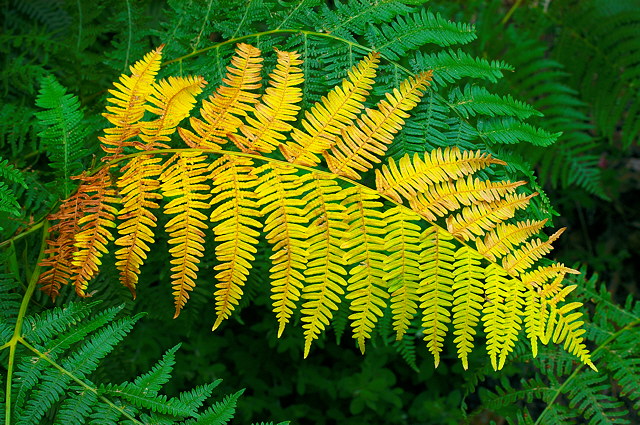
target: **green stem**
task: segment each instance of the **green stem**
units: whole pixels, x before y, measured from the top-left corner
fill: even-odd
[[[538,417],[534,425],[541,425],[541,420],[544,416],[547,410],[552,406],[563,391],[568,385],[578,374],[584,367],[586,365],[580,364],[557,390],[554,396],[547,404],[545,408]],[[605,347],[623,333],[640,324],[640,319],[636,319],[625,326],[613,334],[596,349],[592,353],[593,358]]]
[[[0,243],[0,248],[9,245],[15,241],[20,239],[41,228],[47,221],[44,217],[41,221],[37,222],[30,227],[26,230]]]
[[[201,54],[213,49],[217,49],[224,45],[236,43],[251,38],[257,38],[269,35],[273,35],[282,34],[282,35],[296,33],[332,39],[358,48],[371,53],[374,50],[358,43],[347,40],[330,34],[313,31],[297,29],[276,29],[232,38],[212,45],[202,49],[196,50],[190,53],[174,59],[164,62],[163,66],[176,62],[180,62],[187,59]],[[403,67],[411,75],[414,73]]]
[[[27,342],[27,341],[20,337],[19,342],[32,351],[39,357],[47,362],[81,386],[87,390],[95,394],[102,401],[113,409],[118,411],[129,420],[136,424],[144,425],[144,424],[131,415],[123,408],[115,404],[105,397],[99,394],[97,388],[89,385],[79,378],[58,364],[52,359]]]
[[[15,361],[15,356],[17,343],[21,340],[21,330],[30,300],[35,290],[40,273],[41,268],[40,263],[43,259],[45,250],[48,230],[48,221],[43,221],[43,232],[40,249],[35,267],[29,279],[29,283],[26,291],[21,303],[16,322],[13,335],[10,341],[1,348],[9,346],[10,350],[9,354],[7,372],[5,402],[5,424],[10,425],[11,421],[11,400],[12,378]]]
[[[501,21],[501,25],[504,26],[509,20],[513,14],[517,9],[522,4],[523,0],[516,0],[516,1],[505,15]]]

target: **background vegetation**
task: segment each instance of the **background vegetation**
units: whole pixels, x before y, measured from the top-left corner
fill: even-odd
[[[439,47],[455,44],[458,63],[435,71],[435,88],[452,103],[461,97],[448,84],[470,75],[461,58],[466,54],[491,61],[496,74],[482,83],[489,91],[527,101],[544,114],[526,121],[545,130],[548,137],[561,132],[554,144],[488,145],[526,172],[531,165],[551,202],[539,204],[540,214],[554,215],[554,225],[570,227],[553,252],[555,259],[582,269],[576,298],[588,304],[587,334],[599,373],[588,371],[553,345],[533,360],[524,342],[515,349],[517,355],[501,373],[492,372],[482,352],[470,360],[472,370],[464,372],[452,353],[436,369],[416,330],[416,337],[399,344],[382,331],[363,357],[339,327],[323,336],[309,358],[302,361],[302,331],[293,326],[278,340],[264,280],[252,282],[251,304],[213,333],[203,317],[212,316],[208,289],[200,287],[180,317],[174,321],[165,258],[152,255],[141,277],[140,298],[132,302],[128,291],[110,283],[109,272],[101,274],[94,286],[99,305],[69,307],[76,297],[66,290],[55,302],[59,310],[42,294],[34,293],[23,328],[59,318],[47,333],[28,336],[49,351],[46,341],[70,338],[68,346],[60,345],[60,362],[89,353],[97,363],[77,372],[91,382],[131,382],[129,398],[112,396],[116,404],[132,414],[155,420],[194,417],[196,411],[231,416],[237,397],[237,423],[268,420],[302,423],[405,424],[511,423],[638,423],[640,403],[640,307],[634,300],[638,290],[640,238],[639,199],[640,75],[640,5],[637,0],[437,1],[402,7],[401,2],[237,1],[137,1],[109,2],[6,0],[2,1],[0,140],[0,310],[3,318],[0,345],[11,339],[19,303],[36,268],[45,216],[75,188],[71,176],[91,166],[100,154],[97,145],[107,88],[130,64],[161,43],[167,43],[166,61],[224,40],[268,29],[263,22],[282,20],[286,11],[299,10],[301,18],[287,23],[293,28],[305,28],[303,11],[328,9],[343,19],[333,35],[370,47],[379,42],[376,26],[407,13],[437,12],[446,20],[474,24],[476,37],[445,44],[442,26],[436,31]],[[59,151],[49,99],[67,96],[62,113],[71,127],[64,129],[74,147],[71,160]],[[411,69],[429,55],[444,51],[425,45],[384,52],[387,58]],[[34,412],[27,399],[39,396],[55,405],[59,398],[58,389],[34,382],[34,388],[17,395],[15,411]],[[136,394],[134,378],[148,372],[161,357],[175,366],[153,377],[155,393]],[[203,55],[168,65],[170,72],[211,73],[212,56]],[[121,336],[106,353],[79,345],[87,334],[97,343],[102,328]],[[16,379],[28,380],[35,352],[19,348]],[[376,3],[376,22],[347,22],[350,12]],[[77,330],[82,317],[112,317],[94,329]],[[4,400],[9,349],[0,351]],[[65,382],[70,394],[84,394],[81,383]],[[476,142],[477,137],[458,129],[463,144]],[[153,403],[163,403],[161,393],[170,398],[167,412]],[[330,71],[326,81],[314,80],[317,85],[336,84]],[[206,411],[208,405],[224,401],[216,410]],[[54,421],[49,411],[40,422]]]

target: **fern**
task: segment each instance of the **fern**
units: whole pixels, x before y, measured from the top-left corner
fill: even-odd
[[[110,121],[117,127],[105,130],[110,162],[91,177],[79,177],[85,182],[52,218],[57,221],[58,239],[51,239],[44,265],[58,267],[60,257],[68,269],[55,281],[48,270],[39,280],[53,296],[69,276],[79,294],[85,296],[88,282],[100,267],[99,256],[107,250],[113,227],[118,229],[116,260],[122,283],[134,292],[139,272],[153,240],[156,217],[153,212],[165,196],[180,196],[167,203],[166,212],[181,214],[168,223],[175,266],[172,275],[177,316],[196,283],[198,257],[203,257],[207,199],[214,209],[210,216],[221,244],[215,249],[219,265],[215,328],[228,317],[242,295],[241,289],[251,268],[260,226],[272,250],[270,276],[273,308],[280,336],[302,302],[306,357],[311,343],[329,322],[345,291],[353,335],[361,351],[389,304],[398,340],[402,338],[420,307],[424,318],[426,339],[437,364],[449,321],[464,368],[474,344],[475,329],[482,318],[490,334],[489,355],[495,368],[501,368],[516,339],[520,324],[525,275],[563,230],[544,241],[525,232],[511,238],[502,261],[496,262],[495,253],[484,255],[487,233],[511,219],[537,195],[516,192],[521,183],[483,181],[470,175],[500,161],[480,152],[435,149],[422,159],[406,157],[377,169],[375,186],[367,186],[366,172],[382,160],[388,146],[418,103],[430,79],[430,71],[408,78],[371,109],[365,109],[358,118],[351,118],[367,94],[355,89],[375,67],[375,54],[355,65],[341,85],[307,112],[304,119],[315,124],[298,129],[282,124],[300,100],[297,53],[278,52],[278,63],[265,94],[258,94],[262,58],[257,48],[240,43],[221,87],[202,103],[202,119],[190,118],[194,131],[182,128],[177,131],[191,149],[170,150],[176,155],[165,161],[162,156],[167,147],[164,143],[191,108],[204,80],[191,77],[154,82],[162,49],[157,49],[132,67],[135,77],[123,76],[113,93]],[[595,370],[583,341],[575,303],[561,304],[573,286],[562,289],[542,293],[540,302],[526,313],[531,317],[548,310],[548,322],[530,338],[559,343]],[[315,134],[331,125],[340,137],[318,144],[297,144],[287,163],[256,151],[272,152],[273,140],[286,139],[286,131],[301,135],[308,131]],[[450,277],[436,279],[439,304],[428,304],[430,273]],[[95,205],[88,215],[64,213],[66,206],[78,202]],[[567,271],[559,268],[532,284],[543,289]],[[319,153],[324,156],[329,172],[313,160],[301,166],[297,159]],[[107,177],[112,164],[123,162],[114,187]],[[161,117],[155,121],[141,121],[143,107]],[[504,310],[483,307],[483,295],[490,299],[484,303],[506,302]],[[221,150],[228,139],[244,152]],[[131,104],[122,102],[136,90],[142,90]],[[511,106],[526,111],[526,105],[507,99]],[[348,100],[357,92],[358,103],[346,108]],[[470,91],[493,101],[500,100],[481,91]],[[517,228],[530,226],[530,222],[512,221]],[[142,152],[123,157],[126,148]],[[419,254],[432,248],[436,251],[425,258]],[[86,223],[78,235],[69,237],[81,224]],[[435,263],[435,272],[421,262]],[[383,201],[396,206],[385,211]],[[114,204],[122,204],[116,219]]]
[[[553,53],[555,59],[563,62],[568,51],[583,51],[572,64],[575,68],[581,70],[580,74],[575,75],[572,82],[584,101],[589,103],[600,133],[611,142],[619,142],[627,148],[640,136],[640,109],[634,100],[638,95],[637,83],[640,76],[634,62],[640,52],[640,45],[635,35],[640,18],[638,11],[633,2],[621,1],[612,6],[594,1],[577,3],[572,1],[562,1],[552,7],[548,16],[561,29]],[[575,12],[575,18],[565,20],[562,13],[569,8]]]
[[[11,275],[0,275],[0,297],[3,319],[0,329],[0,347],[7,386],[0,404],[7,423],[26,424],[46,423],[65,424],[78,424],[96,421],[113,424],[129,421],[134,423],[175,423],[190,420],[199,423],[225,423],[234,415],[234,410],[229,404],[241,395],[241,391],[203,410],[203,404],[221,380],[194,388],[175,397],[168,397],[160,392],[171,377],[179,344],[172,348],[146,373],[120,384],[96,383],[93,378],[101,363],[131,330],[142,315],[130,317],[121,315],[122,306],[94,312],[96,303],[70,303],[63,308],[56,307],[40,313],[25,316]],[[30,288],[21,304],[25,307],[37,282],[32,280]],[[8,363],[4,363],[8,351]]]
[[[82,123],[84,115],[80,109],[80,104],[78,98],[66,93],[66,89],[57,82],[54,77],[42,78],[40,93],[36,101],[36,105],[46,110],[36,113],[40,125],[43,129],[38,135],[42,141],[44,149],[48,152],[51,166],[59,171],[59,179],[62,183],[60,194],[64,199],[70,195],[74,187],[71,177],[80,173],[83,168],[81,160],[87,155],[87,151],[84,147],[84,139],[88,132]]]
[[[592,315],[586,318],[585,330],[589,340],[597,347],[592,353],[593,359],[598,362],[600,371],[584,370],[582,366],[576,366],[572,357],[545,350],[533,359],[522,347],[516,348],[516,358],[534,364],[533,377],[522,378],[519,385],[511,385],[505,377],[494,390],[480,388],[483,407],[499,412],[518,424],[575,423],[601,424],[610,423],[632,423],[640,410],[638,386],[640,375],[640,366],[637,359],[638,343],[639,304],[629,296],[624,306],[616,304],[604,287],[598,287],[597,276],[587,279],[578,277],[572,278],[570,283],[580,283],[572,301],[593,302],[595,307]],[[522,402],[531,403],[535,400],[544,401],[544,408],[533,416],[526,416],[515,412]],[[611,382],[620,388],[619,394],[611,392]]]
[[[19,217],[21,214],[21,207],[18,200],[18,195],[13,187],[16,183],[27,189],[27,184],[23,176],[19,170],[18,170],[5,159],[0,158],[0,187],[0,216],[8,216]]]

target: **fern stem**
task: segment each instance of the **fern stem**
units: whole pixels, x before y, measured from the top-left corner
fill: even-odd
[[[36,354],[38,357],[47,362],[81,386],[87,390],[95,394],[102,401],[113,409],[118,411],[125,417],[136,424],[144,425],[144,424],[131,415],[123,408],[118,406],[98,392],[97,388],[89,385],[79,378],[58,364],[48,356],[40,351],[25,340],[19,336],[18,341],[21,343],[27,348]]]
[[[546,407],[538,417],[534,425],[540,425],[540,422],[547,410],[552,406],[563,391],[585,366],[584,364],[580,364],[566,380],[562,384],[556,391],[555,395],[552,398],[546,405]],[[591,355],[595,359],[599,351],[600,351],[620,335],[632,328],[640,324],[640,319],[636,319],[617,331],[613,334],[593,351]]]
[[[207,22],[209,21],[209,16],[211,9],[213,1],[214,0],[210,0],[207,9],[206,15],[202,21],[202,25],[199,32],[194,44],[194,50],[196,50],[199,44]]]
[[[126,0],[125,3],[127,8],[128,28],[128,36],[127,47],[126,51],[124,67],[123,67],[125,74],[128,67],[129,62],[129,58],[132,42],[133,32],[132,28],[133,26],[131,12],[131,6],[128,0]]]
[[[501,21],[501,25],[504,26],[509,20],[515,11],[519,8],[523,1],[524,0],[516,0],[516,1],[505,15]]]
[[[174,59],[162,63],[165,66],[175,62],[180,62],[187,59],[201,54],[213,49],[217,49],[224,45],[233,44],[252,38],[257,38],[270,35],[285,34],[303,34],[306,36],[315,36],[332,39],[358,48],[367,52],[372,52],[375,50],[361,44],[347,40],[343,38],[329,34],[313,31],[298,29],[277,29],[235,37],[192,52]],[[412,75],[413,73],[406,68],[402,67],[406,72]]]
[[[35,223],[24,231],[4,241],[0,242],[0,249],[24,237],[41,228],[47,220],[46,221],[46,216],[39,221]]]
[[[40,273],[40,264],[44,256],[44,252],[47,245],[46,243],[49,224],[46,220],[42,223],[43,232],[40,249],[38,256],[36,265],[29,279],[29,283],[21,303],[16,322],[13,337],[2,347],[5,348],[8,344],[10,348],[7,370],[5,398],[5,424],[10,425],[11,421],[11,400],[12,378],[15,361],[15,356],[17,343],[23,339],[20,337],[23,323],[30,300],[35,290]]]
[[[248,0],[247,3],[243,16],[234,33],[232,36],[232,39],[235,38],[240,29],[243,25],[246,19],[251,6],[253,0]]]
[[[93,170],[89,171],[89,176],[97,173],[102,167],[106,167],[110,168],[122,161],[128,160],[143,155],[157,155],[174,153],[193,152],[205,154],[226,155],[245,157],[261,161],[267,161],[281,164],[283,166],[291,166],[312,173],[317,173],[325,175],[329,179],[338,179],[354,186],[370,190],[371,188],[363,184],[350,179],[346,177],[337,175],[333,173],[302,165],[290,163],[290,162],[260,155],[235,151],[218,150],[199,148],[175,148],[171,149],[145,150],[115,158],[104,164],[99,165]],[[393,205],[401,208],[407,213],[415,214],[411,208],[399,203],[390,197],[382,194],[378,192],[378,195]],[[483,256],[483,259],[490,263],[496,265],[515,279],[520,279],[519,274],[505,270],[503,266],[495,260]],[[448,233],[447,228],[422,216],[421,219],[438,228]],[[460,236],[453,236],[461,245],[470,249],[474,249]]]

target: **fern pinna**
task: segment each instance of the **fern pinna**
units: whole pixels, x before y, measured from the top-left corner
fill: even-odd
[[[239,44],[222,84],[202,105],[199,117],[190,116],[190,128],[176,127],[190,112],[206,81],[199,77],[172,77],[156,82],[162,47],[150,53],[115,84],[106,116],[113,125],[102,138],[105,164],[90,174],[79,175],[80,187],[49,219],[55,220],[40,282],[44,291],[56,298],[62,285],[72,282],[79,296],[89,296],[87,289],[112,241],[122,284],[135,294],[139,271],[155,238],[158,209],[171,218],[164,226],[169,238],[176,317],[180,313],[198,279],[200,259],[206,255],[206,235],[214,234],[216,266],[205,279],[215,278],[215,328],[233,312],[243,294],[262,234],[271,247],[271,298],[280,336],[298,308],[305,338],[305,357],[342,302],[348,302],[353,336],[362,351],[377,322],[389,309],[398,340],[405,334],[416,314],[421,316],[425,343],[438,365],[447,333],[452,333],[464,368],[481,322],[486,334],[488,353],[493,367],[500,370],[523,328],[535,356],[539,343],[557,342],[594,369],[584,342],[578,303],[563,303],[575,286],[562,287],[563,276],[575,270],[542,259],[562,230],[550,237],[536,237],[546,222],[527,219],[526,208],[534,193],[522,192],[523,181],[489,181],[486,171],[505,162],[480,151],[465,151],[453,146],[382,163],[389,146],[429,85],[431,71],[408,77],[374,106],[365,108],[381,57],[373,52],[352,67],[344,80],[302,114],[297,126],[304,76],[300,54],[275,50],[278,58],[265,91],[261,92],[262,51],[248,44]],[[188,148],[170,148],[170,137],[176,130]]]

